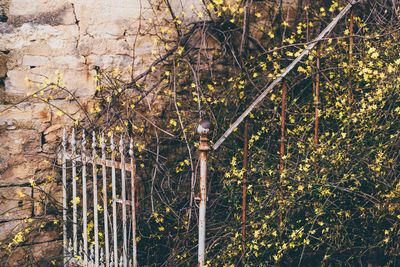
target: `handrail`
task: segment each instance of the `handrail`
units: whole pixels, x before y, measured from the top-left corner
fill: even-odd
[[[260,95],[257,98],[242,114],[223,135],[219,139],[212,147],[213,150],[216,150],[225,140],[239,125],[248,115],[265,97],[294,67],[299,63],[301,59],[311,51],[317,43],[325,37],[336,25],[341,18],[350,10],[353,5],[357,4],[361,0],[352,0],[335,18],[319,35],[315,40],[311,42],[303,52],[290,64],[282,74],[278,77],[264,90],[267,85],[263,87],[264,92]]]

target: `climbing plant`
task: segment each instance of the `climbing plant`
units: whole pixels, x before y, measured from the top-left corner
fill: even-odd
[[[354,264],[358,263],[395,264],[399,253],[399,137],[400,93],[398,76],[400,63],[398,6],[390,0],[356,2],[350,19],[350,12],[320,44],[320,54],[316,49],[303,59],[287,77],[286,143],[284,156],[279,154],[281,130],[281,89],[279,85],[248,117],[248,169],[243,168],[244,127],[237,128],[218,150],[210,152],[207,212],[207,263],[211,266],[261,265]],[[117,135],[128,134],[135,138],[138,171],[144,184],[138,218],[138,255],[140,265],[193,266],[197,260],[197,226],[198,158],[196,149],[199,143],[195,132],[199,119],[209,119],[214,125],[211,142],[215,141],[254,100],[270,82],[281,74],[284,70],[343,8],[349,1],[298,1],[292,6],[286,6],[280,1],[261,1],[212,0],[194,3],[186,10],[167,1],[149,1],[150,9],[143,12],[138,37],[149,36],[153,39],[152,62],[142,73],[134,64],[129,70],[98,71],[96,94],[90,107],[80,105],[86,116],[79,120],[57,106],[58,116],[70,116],[78,127]],[[56,81],[43,80],[43,88],[29,97],[38,97],[49,103],[55,92],[69,92],[58,73]],[[247,178],[247,208],[245,242],[242,248],[242,185],[245,174]],[[315,136],[315,92],[318,74],[320,94],[318,136]],[[279,165],[282,159],[284,168],[280,170]],[[321,67],[317,68],[317,58]]]

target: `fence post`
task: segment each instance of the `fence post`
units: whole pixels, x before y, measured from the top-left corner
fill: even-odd
[[[135,191],[135,181],[136,169],[134,156],[133,149],[133,141],[132,137],[130,138],[129,151],[131,167],[131,197],[132,219],[132,253],[133,265],[129,263],[129,266],[137,267],[137,254],[136,233],[136,212]]]
[[[93,218],[94,224],[95,254],[95,267],[99,266],[99,250],[98,219],[98,208],[97,177],[97,167],[96,160],[97,156],[96,149],[96,140],[95,133],[93,130],[92,144],[92,148],[93,152],[92,157],[93,179],[93,202],[94,214]]]
[[[83,248],[84,254],[84,264],[88,265],[88,243],[87,222],[87,184],[86,171],[87,173],[86,166],[87,159],[86,156],[86,138],[85,131],[83,131],[82,136],[82,140],[81,144],[82,148],[81,152],[82,164],[82,199],[83,205],[82,209],[83,217],[83,234],[84,244]]]
[[[72,149],[71,147],[72,153],[72,192],[73,212],[73,257],[77,256],[77,245],[78,244],[77,237],[77,207],[77,188],[76,180],[77,182],[76,167],[76,145],[75,130],[73,127],[72,132],[71,143]]]
[[[63,131],[62,146],[63,147],[62,154],[62,173],[63,193],[62,201],[63,203],[63,250],[64,266],[67,266],[68,259],[67,258],[67,206],[67,190],[66,185],[67,187],[66,178],[66,144],[67,146],[66,137],[66,130],[65,127]]]
[[[108,221],[108,211],[107,190],[106,163],[106,157],[105,153],[106,143],[105,145],[104,131],[101,136],[101,143],[100,141],[102,156],[102,162],[103,194],[103,206],[104,212],[103,210],[104,220],[104,229],[105,245],[104,250],[105,248],[105,263],[106,267],[109,267],[109,242]]]
[[[206,192],[207,165],[207,153],[210,149],[207,136],[210,131],[212,124],[208,121],[201,120],[197,130],[200,135],[200,145],[198,149],[200,152],[200,195],[199,218],[199,233],[198,256],[198,266],[203,267],[205,263],[205,249],[206,227],[206,203],[207,199]]]
[[[112,200],[113,218],[112,224],[113,234],[113,254],[114,256],[113,261],[116,267],[118,266],[118,254],[117,247],[118,249],[117,232],[117,220],[116,193],[116,177],[115,164],[116,166],[115,159],[115,155],[116,147],[114,143],[113,135],[111,135],[111,146],[112,174]]]
[[[125,162],[124,149],[124,145],[123,136],[120,137],[119,150],[121,158],[121,186],[122,210],[123,242],[123,248],[122,252],[123,260],[123,266],[126,267],[127,265],[127,227],[126,222],[127,218],[126,209],[126,176],[125,169],[126,171]]]
[[[279,222],[281,227],[282,221],[282,214],[283,210],[282,201],[283,201],[282,190],[283,176],[285,171],[285,167],[284,163],[285,163],[284,157],[285,145],[286,141],[285,136],[286,112],[287,100],[287,87],[286,80],[284,80],[282,84],[282,98],[281,119],[281,131],[280,148],[280,175],[279,206]]]

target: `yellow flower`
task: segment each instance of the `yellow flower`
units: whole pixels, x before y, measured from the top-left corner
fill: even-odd
[[[119,73],[119,68],[114,68],[113,74],[116,75],[120,74]]]
[[[29,180],[30,184],[32,187],[37,185],[35,183],[35,182],[31,177]]]

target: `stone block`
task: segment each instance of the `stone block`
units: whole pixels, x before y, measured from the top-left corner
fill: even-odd
[[[19,26],[27,22],[31,22],[39,24],[58,25],[66,25],[75,23],[75,18],[74,14],[73,7],[68,1],[48,0],[37,0],[33,1],[27,0],[11,0],[9,8],[9,15],[8,22],[14,25]]]
[[[114,54],[129,55],[133,52],[130,51],[132,50],[128,43],[124,40],[104,39],[98,39],[87,36],[81,38],[78,47],[78,51],[80,55],[87,56],[91,54],[100,55]]]
[[[4,22],[0,22],[0,33],[1,35],[5,34],[9,34],[13,33],[14,29],[8,24]]]
[[[6,223],[1,223],[0,226],[0,240],[4,240],[11,237],[12,233],[16,230],[21,223],[18,220],[16,221],[11,220]],[[12,266],[12,263],[9,263],[11,264],[7,266]]]
[[[22,64],[23,58],[25,53],[21,50],[12,50],[6,55],[7,59],[7,68],[8,70],[12,70],[22,66]]]
[[[34,78],[27,73],[27,71],[19,70],[9,70],[7,73],[7,78],[5,81],[5,89],[6,93],[14,94],[25,95],[28,93],[33,91],[34,90],[25,85],[25,77]]]
[[[49,105],[42,103],[36,103],[24,102],[16,106],[5,111],[0,114],[0,125],[9,125],[10,123],[23,124],[39,124],[49,122],[51,118],[51,113]],[[11,107],[8,105],[6,106],[0,106],[1,109]]]
[[[52,46],[45,40],[37,40],[28,44],[24,48],[25,54],[31,54],[39,56],[53,57],[62,56],[77,56],[77,50],[76,48],[77,44],[75,38],[72,42],[72,40],[61,42],[63,41],[56,41],[56,37],[53,40]]]
[[[22,65],[25,66],[41,66],[48,65],[50,61],[49,60],[47,57],[41,56],[37,56],[25,55],[23,58]]]
[[[152,54],[152,50],[156,48],[156,46],[153,41],[152,38],[146,37],[141,37],[137,39],[136,44],[136,49],[135,54],[138,55],[143,55],[147,57],[147,58],[151,58],[148,56]],[[128,43],[133,43],[135,38],[134,36],[127,38]]]
[[[111,21],[114,21],[126,19],[131,21],[135,21],[140,11],[140,6],[145,9],[147,5],[146,1],[134,0],[130,1],[122,0],[115,0],[111,1],[107,0],[87,0],[85,1],[75,1],[76,14],[79,20],[83,23],[91,24],[108,23]]]
[[[17,184],[28,183],[30,178],[34,175],[37,169],[37,161],[33,161],[31,162],[20,162],[19,164],[10,166],[4,171],[0,177],[0,182],[2,185],[13,184]],[[18,160],[18,158],[14,157],[13,158],[14,160]]]
[[[14,32],[0,35],[0,50],[21,49],[30,45],[35,42],[50,42],[49,46],[53,48],[64,49],[70,47],[71,42],[75,45],[79,35],[78,26],[76,25],[68,25],[54,26],[29,23],[26,23],[21,26],[22,27],[14,28]]]
[[[11,160],[12,155],[17,155],[23,161],[27,160],[26,159],[23,153],[28,152],[31,148],[36,156],[35,150],[40,147],[41,137],[37,131],[33,130],[27,130],[25,129],[21,130],[19,129],[14,131],[5,131],[0,134],[0,140],[3,145],[0,149],[0,153],[3,158],[8,158]],[[14,164],[16,161],[15,157],[10,163]]]
[[[47,77],[51,80],[54,80],[56,76],[54,73],[57,69],[62,73],[68,89],[72,92],[76,92],[78,96],[86,96],[93,95],[95,91],[95,84],[93,78],[96,74],[94,70],[90,70],[88,69],[80,71],[67,68],[66,69],[60,68],[63,66],[49,66],[49,68],[42,67],[38,67],[33,69],[25,70],[12,70],[8,71],[6,82],[5,80],[6,93],[17,95],[26,95],[27,93],[31,93],[37,90],[37,88],[29,88],[25,83],[25,76],[34,81],[41,82],[42,76]]]
[[[44,153],[53,153],[55,150],[60,144],[61,138],[62,140],[63,130],[63,126],[60,124],[55,124],[46,129],[43,133],[44,140],[42,148]]]
[[[23,219],[27,216],[29,216],[32,204],[30,200],[31,188],[27,187],[6,187],[4,188],[0,188],[0,220],[4,220]]]
[[[126,26],[123,24],[115,23],[111,22],[109,23],[93,24],[88,26],[86,31],[88,35],[89,35],[95,38],[108,38],[115,39],[120,37],[124,34]]]
[[[60,56],[52,57],[50,66],[57,68],[61,68],[63,69],[68,68],[75,69],[79,69],[83,68],[82,60],[78,57],[71,55],[67,55],[63,56]]]
[[[8,69],[7,68],[7,56],[4,54],[0,52],[0,78],[1,78],[5,77]]]
[[[64,1],[65,4],[65,1],[51,0],[37,0],[33,1],[27,0],[11,0],[9,4],[9,14],[11,15],[18,16],[22,16],[34,14],[39,13],[45,9],[53,10],[60,6],[60,2],[62,5]]]

